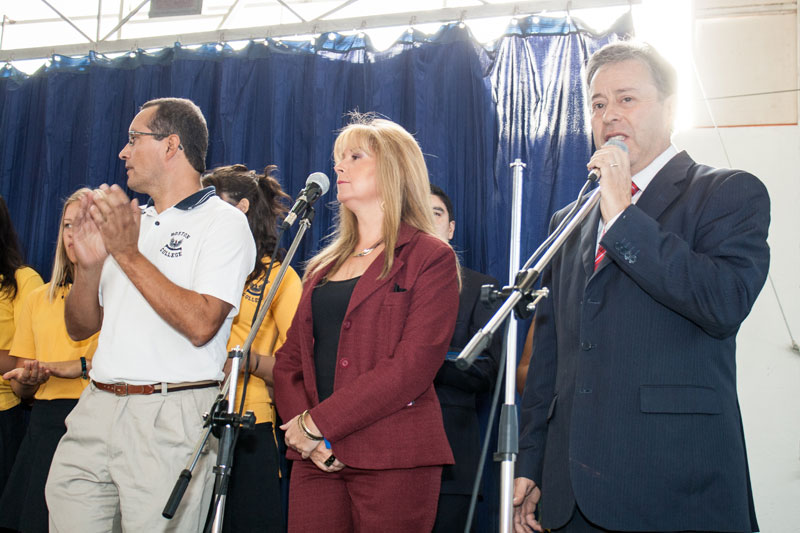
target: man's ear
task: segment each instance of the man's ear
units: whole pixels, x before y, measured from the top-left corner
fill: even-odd
[[[170,158],[175,155],[180,151],[183,151],[183,147],[181,143],[180,138],[177,134],[172,134],[167,137],[167,154]]]
[[[676,116],[677,112],[677,98],[674,94],[665,98],[664,103],[664,110],[665,116],[664,118],[669,127],[670,132],[674,132]]]
[[[455,221],[453,220],[449,222],[448,239],[448,241],[453,239],[455,227]]]

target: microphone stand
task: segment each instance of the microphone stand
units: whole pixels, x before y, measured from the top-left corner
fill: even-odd
[[[255,416],[249,411],[243,415],[235,413],[237,383],[241,360],[248,354],[260,327],[283,279],[286,271],[305,233],[311,225],[315,212],[313,207],[308,205],[296,234],[267,295],[266,301],[255,318],[243,347],[236,346],[228,355],[232,360],[231,370],[209,413],[204,414],[206,431],[197,443],[189,464],[180,474],[162,514],[166,518],[171,519],[174,515],[191,478],[201,452],[211,432],[218,437],[220,441],[216,464],[214,468],[215,482],[212,499],[215,503],[206,523],[204,532],[221,533],[233,459],[236,432],[241,428],[252,429],[255,424]]]
[[[582,203],[584,192],[590,182],[586,183],[580,193],[573,209],[545,242],[540,246],[514,278],[513,285],[485,294],[488,299],[496,301],[504,297],[504,302],[485,326],[478,330],[456,359],[456,366],[463,371],[469,368],[477,357],[488,347],[494,334],[513,310],[518,318],[529,317],[541,299],[549,295],[549,289],[533,290],[534,284],[564,242],[586,217],[600,199],[599,188],[595,189],[587,200]],[[509,533],[513,530],[513,509],[514,465],[518,451],[518,431],[514,376],[516,372],[516,336],[509,335],[509,345],[514,347],[507,350],[505,400],[501,413],[496,461],[501,461],[500,532]],[[541,257],[532,268],[528,267],[541,253]],[[512,222],[517,219],[512,210]],[[518,165],[514,172],[522,172]],[[515,183],[515,197],[518,191]],[[515,244],[512,237],[512,251]],[[513,166],[519,164],[517,159]]]

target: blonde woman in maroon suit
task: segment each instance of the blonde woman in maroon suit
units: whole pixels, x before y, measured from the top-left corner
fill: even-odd
[[[276,402],[283,419],[290,459],[294,460],[290,489],[289,528],[291,532],[322,530],[333,532],[368,531],[429,532],[434,523],[442,466],[453,462],[432,380],[445,357],[454,328],[458,304],[458,265],[451,247],[435,236],[429,202],[430,185],[422,153],[414,138],[401,127],[387,120],[359,116],[339,134],[334,147],[339,222],[331,243],[308,263],[302,298],[284,346],[277,353],[274,371]]]

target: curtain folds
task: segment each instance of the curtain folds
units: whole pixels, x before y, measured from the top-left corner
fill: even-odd
[[[529,254],[544,237],[550,214],[572,199],[584,178],[591,147],[582,78],[585,61],[596,48],[633,32],[627,14],[609,32],[595,36],[576,19],[531,17],[513,22],[493,47],[483,47],[459,24],[444,25],[433,37],[413,31],[404,32],[389,50],[375,52],[366,35],[323,34],[314,42],[255,41],[238,51],[220,43],[186,48],[179,44],[156,52],[135,51],[113,59],[93,53],[81,58],[56,56],[33,76],[26,76],[10,66],[0,69],[0,193],[6,198],[29,263],[48,277],[56,238],[61,201],[79,186],[96,187],[103,182],[125,184],[124,165],[116,156],[125,143],[128,124],[141,104],[154,97],[179,96],[193,99],[206,115],[210,132],[208,167],[241,162],[256,170],[277,163],[285,191],[295,196],[311,172],[322,171],[333,177],[331,151],[334,138],[352,110],[377,112],[403,125],[416,136],[426,156],[432,181],[445,189],[454,201],[457,226],[454,242],[464,264],[506,280],[511,194],[511,162],[518,157],[527,165],[525,172],[522,256]],[[317,218],[299,252],[298,261],[310,257],[329,232],[335,215],[331,207],[335,191],[330,191],[319,205]]]

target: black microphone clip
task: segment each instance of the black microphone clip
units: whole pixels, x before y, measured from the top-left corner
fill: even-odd
[[[296,201],[289,213],[284,220],[281,226],[284,230],[293,225],[297,218],[302,216],[317,200],[329,190],[330,183],[328,178],[323,172],[314,172],[307,178],[305,188],[299,193]]]

